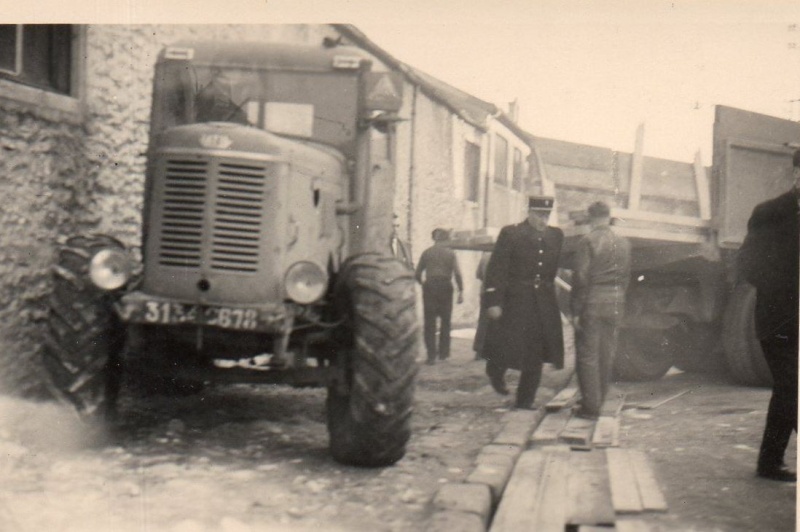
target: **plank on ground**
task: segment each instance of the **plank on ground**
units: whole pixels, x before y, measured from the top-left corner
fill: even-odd
[[[605,453],[599,450],[594,450],[587,452],[570,452],[568,483],[567,485],[568,499],[567,524],[576,525],[601,525],[610,526],[614,524],[615,518],[615,513],[611,498],[606,458]],[[608,528],[603,529],[608,532]]]
[[[658,407],[691,391],[687,389],[676,394],[669,396],[665,398],[659,398],[637,404],[636,407],[638,409],[648,410],[658,408]]]
[[[581,445],[587,445],[591,442],[593,431],[594,431],[595,421],[578,418],[573,416],[568,421],[564,429],[561,433],[559,437],[560,440],[568,443],[575,443]]]
[[[545,408],[547,412],[552,412],[557,411],[572,405],[577,401],[578,392],[578,388],[572,384],[563,389],[546,404]]]
[[[642,511],[642,506],[635,475],[631,466],[627,449],[609,448],[605,450],[608,466],[609,478],[613,505],[617,513],[638,513]]]
[[[616,532],[650,532],[651,528],[646,522],[638,519],[634,520],[618,520],[616,524]]]
[[[559,436],[564,429],[569,419],[570,415],[570,411],[560,411],[555,413],[547,414],[543,420],[534,432],[530,440],[534,444],[539,445],[557,442]]]
[[[628,454],[631,462],[638,487],[643,510],[648,511],[668,511],[668,506],[666,500],[658,484],[644,452],[637,450],[628,450]]]
[[[566,524],[567,512],[567,487],[570,452],[567,448],[555,448],[548,453],[548,459],[546,463],[539,492],[539,501],[535,524],[527,530],[534,530],[538,532],[564,532]]]
[[[596,424],[592,442],[594,446],[601,447],[617,447],[619,444],[619,435],[620,421],[618,417],[601,416]]]
[[[490,532],[516,532],[520,530],[531,530],[535,524],[536,513],[538,508],[542,478],[548,453],[537,450],[524,451],[518,459],[491,524]]]

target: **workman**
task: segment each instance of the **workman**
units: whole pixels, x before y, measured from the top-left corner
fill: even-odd
[[[563,337],[560,311],[558,307],[554,282],[564,237],[561,229],[547,225],[554,203],[552,196],[531,196],[528,201],[527,219],[517,224],[503,227],[498,237],[487,268],[484,295],[489,324],[483,352],[487,360],[486,371],[494,390],[503,395],[509,394],[505,381],[506,369],[520,370],[521,374],[516,393],[516,408],[531,409],[541,378],[543,363],[550,363],[559,369],[563,367]]]
[[[793,153],[793,188],[784,194],[755,206],[748,223],[748,232],[738,255],[739,272],[745,280],[756,288],[755,326],[761,347],[773,378],[773,388],[758,458],[756,473],[760,477],[780,481],[796,481],[796,472],[784,464],[784,454],[793,430],[797,432],[798,388],[798,275],[800,259],[799,231],[800,215],[800,193],[797,188],[800,183],[800,149]]]
[[[627,239],[616,234],[610,226],[610,209],[606,203],[598,201],[590,205],[587,210],[591,231],[579,241],[575,254],[570,303],[575,334],[576,358],[576,372],[581,394],[580,406],[576,416],[589,419],[597,419],[610,385],[617,342],[618,328],[624,315],[625,295],[630,280],[631,246]]]
[[[434,244],[422,253],[416,269],[416,278],[423,286],[424,340],[427,353],[427,364],[434,365],[437,359],[444,360],[450,356],[450,334],[453,303],[453,288],[452,281],[454,277],[458,291],[457,304],[463,303],[463,282],[455,252],[444,244],[450,235],[446,229],[437,228],[431,233]],[[437,318],[440,322],[438,348],[436,340]]]

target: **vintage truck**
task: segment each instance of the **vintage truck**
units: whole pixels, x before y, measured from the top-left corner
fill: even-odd
[[[627,311],[614,370],[620,379],[645,380],[660,378],[674,365],[687,370],[725,370],[740,384],[767,385],[771,379],[754,331],[753,314],[755,296],[753,288],[736,277],[735,255],[745,236],[747,221],[755,205],[792,187],[792,153],[800,141],[800,123],[724,106],[716,106],[713,134],[713,157],[711,168],[703,166],[699,153],[692,164],[648,157],[642,155],[643,129],[638,130],[635,153],[616,152],[609,149],[538,137],[532,139],[535,190],[556,195],[556,206],[552,221],[563,229],[566,236],[562,261],[562,286],[568,288],[572,251],[580,237],[589,231],[582,214],[591,201],[605,200],[612,208],[614,230],[630,239],[633,248],[631,285],[627,297]],[[498,228],[488,227],[477,233],[455,231],[450,245],[458,249],[490,250]],[[510,213],[507,224],[521,220],[524,213]]]

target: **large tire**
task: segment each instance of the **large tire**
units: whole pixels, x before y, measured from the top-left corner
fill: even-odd
[[[719,328],[709,324],[704,324],[685,322],[670,331],[669,339],[676,344],[675,355],[675,366],[679,369],[686,372],[707,373],[716,375],[726,373],[726,366],[722,349],[718,344]]]
[[[120,242],[108,236],[87,237],[72,237],[59,249],[57,265],[53,269],[53,289],[49,303],[48,327],[43,353],[43,363],[49,378],[50,389],[56,398],[74,407],[82,419],[93,424],[109,420],[114,414],[121,376],[120,353],[124,344],[124,329],[113,310],[114,295],[95,287],[89,277],[89,264],[95,252],[108,247],[124,248]]]
[[[648,381],[660,379],[667,373],[674,363],[674,347],[669,340],[669,336],[660,331],[655,331],[648,329],[640,329],[630,328],[620,330],[617,352],[614,363],[614,373],[619,380],[630,381]]]
[[[345,356],[342,366],[346,369],[349,393],[341,394],[336,386],[328,388],[327,415],[331,454],[335,460],[348,465],[378,467],[391,465],[403,457],[409,437],[415,375],[418,369],[416,361],[419,345],[414,276],[412,272],[399,260],[374,254],[356,256],[344,265],[336,291],[337,303],[346,315],[347,337],[339,356]]]
[[[756,333],[754,316],[756,296],[755,288],[745,283],[739,283],[734,288],[729,299],[723,319],[722,340],[726,360],[729,372],[737,383],[752,386],[772,386],[772,378]]]

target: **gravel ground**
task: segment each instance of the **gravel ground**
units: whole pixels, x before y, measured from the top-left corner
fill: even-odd
[[[500,417],[509,409],[508,399],[496,395],[488,385],[481,362],[472,360],[471,337],[468,331],[454,334],[453,357],[444,363],[420,367],[411,441],[405,459],[385,469],[358,469],[337,464],[328,457],[323,390],[250,385],[222,386],[190,398],[123,400],[123,438],[110,445],[88,448],[84,432],[69,411],[53,403],[31,403],[7,396],[0,399],[0,531],[88,532],[95,531],[242,532],[264,530],[366,530],[409,531],[422,529],[432,512],[430,501],[442,484],[464,480],[478,451],[500,430]],[[564,379],[565,371],[546,371],[539,402],[554,392],[550,387]]]

